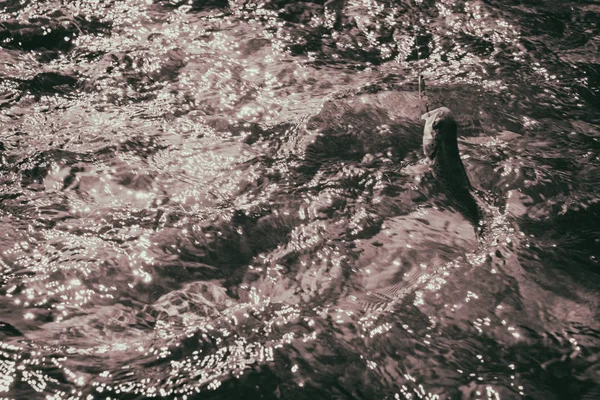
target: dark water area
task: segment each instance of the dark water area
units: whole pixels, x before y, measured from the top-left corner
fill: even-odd
[[[491,0],[264,0],[109,0],[19,1],[0,1],[0,398],[15,399],[600,399],[600,1]],[[458,124],[459,150],[470,180],[485,211],[482,236],[432,176],[422,150],[423,112],[442,106],[450,108]]]

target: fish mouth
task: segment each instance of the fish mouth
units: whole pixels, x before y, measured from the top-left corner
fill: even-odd
[[[426,113],[421,116],[421,119],[426,121],[426,125],[429,124],[435,125],[435,123],[448,118],[452,118],[452,114],[450,110],[446,107],[440,107]]]

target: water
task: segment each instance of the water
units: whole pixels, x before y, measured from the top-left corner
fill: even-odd
[[[600,97],[600,4],[589,1],[482,1],[436,0],[229,1],[57,0],[51,1],[0,1],[0,121],[1,162],[0,207],[0,393],[9,399],[230,399],[590,399],[598,396],[600,342],[598,269]],[[481,240],[428,173],[421,148],[422,114],[427,107],[449,106],[459,122],[460,149],[471,180],[487,204],[491,233]],[[419,72],[425,82],[419,93]]]

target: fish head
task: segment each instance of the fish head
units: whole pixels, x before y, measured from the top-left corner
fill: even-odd
[[[450,110],[445,107],[441,107],[421,115],[421,119],[426,121],[423,134],[423,149],[425,154],[428,158],[433,160],[436,156],[440,146],[446,143],[451,144],[456,142],[457,128],[456,122]]]

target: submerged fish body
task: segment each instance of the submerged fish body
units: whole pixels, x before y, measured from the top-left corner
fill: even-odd
[[[432,173],[436,180],[439,181],[454,204],[475,226],[479,225],[482,215],[481,209],[473,195],[471,184],[459,154],[457,139],[457,124],[450,110],[445,107],[440,107],[425,114],[421,117],[425,122],[423,138],[423,151],[430,161]]]

